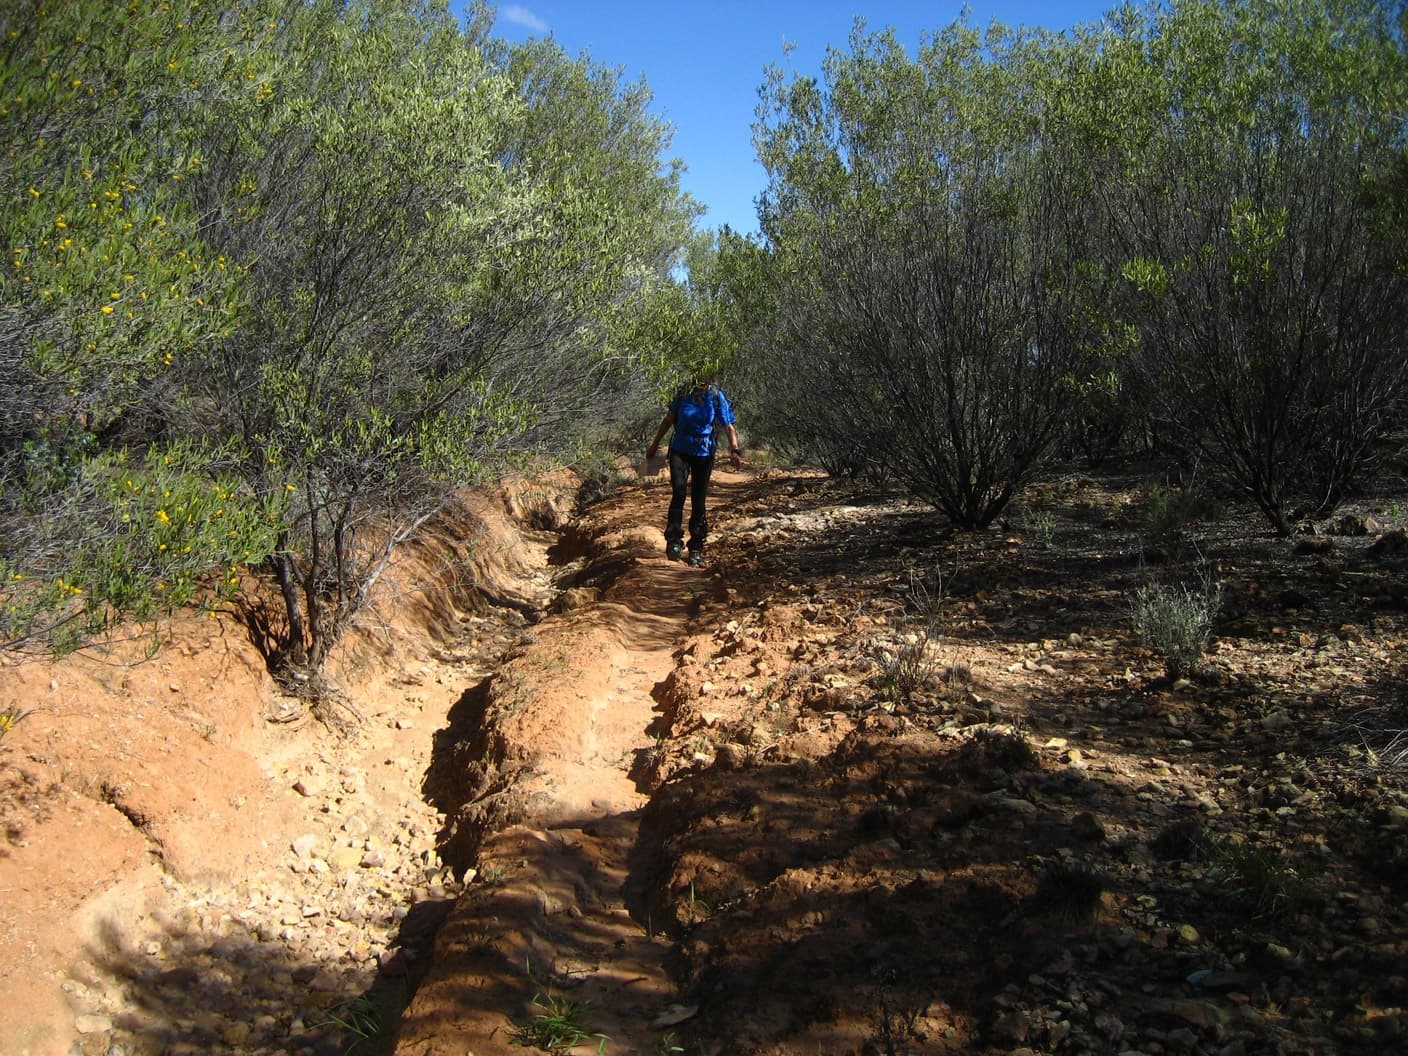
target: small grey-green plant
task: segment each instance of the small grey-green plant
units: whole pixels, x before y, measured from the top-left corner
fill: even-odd
[[[1054,544],[1055,532],[1055,521],[1050,512],[1043,510],[1028,510],[1022,517],[1022,526],[1025,532],[1032,537],[1042,550],[1051,550]]]
[[[712,911],[710,905],[696,895],[694,884],[691,881],[684,905],[690,921],[703,920],[708,918]]]
[[[932,684],[939,672],[941,664],[935,657],[928,634],[920,634],[913,642],[902,642],[893,655],[888,655],[883,663],[877,687],[882,698],[900,702],[908,703],[915,694]]]
[[[540,1011],[533,1015],[527,1024],[515,1028],[510,1036],[514,1044],[550,1053],[565,1053],[586,1041],[597,1040],[597,1053],[604,1053],[608,1037],[602,1033],[588,1031],[582,1020],[590,1008],[590,1001],[576,1002],[548,991],[534,995],[531,1004]]]
[[[942,604],[945,596],[945,581],[939,569],[924,575],[911,568],[909,575],[909,585],[905,601],[905,612],[896,629],[904,634],[905,638],[893,654],[887,654],[882,662],[877,688],[882,698],[907,703],[918,692],[934,683],[943,665],[938,653]]]
[[[653,1051],[659,1056],[667,1056],[674,1053],[682,1053],[686,1051],[678,1042],[677,1035],[673,1032],[668,1032],[655,1039]]]
[[[1210,581],[1205,581],[1197,590],[1184,585],[1172,586],[1155,582],[1139,588],[1131,602],[1131,615],[1134,627],[1142,642],[1163,660],[1169,677],[1176,678],[1196,672],[1206,648],[1220,602],[1220,589]]]

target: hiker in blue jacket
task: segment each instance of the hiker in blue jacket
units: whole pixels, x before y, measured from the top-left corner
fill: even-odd
[[[704,545],[708,530],[706,502],[720,427],[728,438],[731,459],[736,467],[741,462],[741,450],[734,425],[735,419],[727,398],[712,380],[699,378],[672,400],[654,439],[647,449],[647,458],[655,457],[664,434],[673,426],[674,432],[667,452],[672,490],[665,533],[667,558],[678,560],[682,557],[684,534],[682,526],[686,487],[690,497],[688,563],[696,568],[702,565]]]

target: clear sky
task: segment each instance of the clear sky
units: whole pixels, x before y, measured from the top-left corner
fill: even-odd
[[[754,200],[765,186],[765,175],[752,154],[751,127],[765,68],[772,63],[801,73],[817,73],[828,45],[845,48],[855,17],[862,16],[872,30],[891,26],[913,54],[922,32],[938,30],[958,18],[964,6],[959,0],[841,0],[523,0],[511,3],[499,1],[495,34],[513,42],[548,34],[571,56],[587,51],[596,62],[623,70],[630,81],[643,75],[654,96],[654,111],[674,126],[673,155],[685,161],[684,189],[709,209],[701,223],[751,233],[757,230]],[[1119,0],[975,0],[967,5],[971,24],[982,26],[996,20],[1009,25],[1038,25],[1055,30],[1097,21]],[[784,43],[795,47],[785,56]]]

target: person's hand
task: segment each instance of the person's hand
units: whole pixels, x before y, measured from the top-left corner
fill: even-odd
[[[740,449],[735,449],[731,451],[730,456],[731,464],[736,468],[740,468],[743,464],[742,453]]]

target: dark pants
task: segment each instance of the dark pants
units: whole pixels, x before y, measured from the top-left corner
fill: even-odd
[[[713,454],[706,456],[693,456],[672,449],[669,453],[670,478],[672,491],[665,532],[667,543],[677,543],[683,540],[684,534],[682,526],[684,507],[687,487],[690,499],[689,536],[688,548],[692,551],[702,551],[708,531],[706,508],[707,493],[714,460]]]

